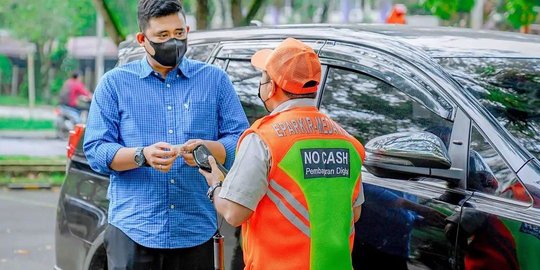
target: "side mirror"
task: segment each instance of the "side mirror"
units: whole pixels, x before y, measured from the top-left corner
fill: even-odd
[[[440,138],[433,134],[428,132],[400,132],[374,138],[365,145],[366,155],[366,159],[364,163],[365,168],[371,173],[379,177],[403,179],[408,179],[420,176],[430,176],[433,169],[449,169],[452,165],[445,145]]]

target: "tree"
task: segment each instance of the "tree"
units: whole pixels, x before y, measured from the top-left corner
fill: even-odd
[[[118,16],[114,16],[115,12],[111,10],[106,0],[92,0],[94,6],[97,11],[103,18],[104,23],[106,31],[109,36],[117,45],[124,40],[125,40],[126,36],[123,32],[120,25],[120,21],[118,20]]]
[[[510,23],[515,29],[522,28],[522,32],[528,33],[530,24],[534,23],[536,21],[537,13],[535,10],[535,6],[540,8],[540,0],[508,0],[505,5],[507,12],[507,18]]]
[[[265,0],[252,0],[246,16],[243,16],[242,9],[242,0],[231,0],[231,14],[234,27],[235,26],[245,26],[249,24],[257,14],[260,9],[265,2]]]
[[[537,11],[534,9],[540,7],[540,0],[504,0],[504,6],[506,10],[506,15],[508,20],[513,27],[517,29],[523,26],[526,32],[529,25],[535,21],[537,16]],[[465,14],[469,13],[474,6],[476,0],[423,0],[422,3],[425,9],[429,10],[433,14],[446,21],[451,21]]]
[[[427,10],[431,11],[431,13],[444,20],[448,21],[455,18],[461,14],[466,13],[470,13],[475,4],[475,0],[423,0],[422,3]]]
[[[95,11],[91,4],[90,0],[71,1],[59,0],[36,1],[34,0],[0,0],[0,8],[4,25],[2,27],[10,30],[16,37],[26,40],[35,44],[36,50],[35,54],[36,66],[38,69],[36,76],[36,81],[37,97],[49,101],[51,92],[50,85],[50,81],[54,77],[58,67],[66,56],[65,47],[68,37],[81,33],[86,32],[95,25]]]

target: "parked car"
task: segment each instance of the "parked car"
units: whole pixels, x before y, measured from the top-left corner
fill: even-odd
[[[286,37],[294,37],[310,45],[318,52],[323,66],[322,79],[317,97],[317,105],[365,145],[367,153],[362,175],[366,200],[360,220],[356,225],[356,236],[353,262],[365,269],[492,269],[540,269],[540,113],[540,37],[519,34],[446,28],[416,28],[380,25],[301,25],[274,27],[255,27],[190,33],[188,57],[220,66],[229,74],[250,122],[267,113],[257,96],[260,73],[251,66],[249,59],[254,52],[262,48],[273,48]],[[109,178],[91,170],[82,150],[83,126],[78,126],[72,133],[69,141],[67,173],[58,204],[56,231],[56,269],[106,269],[106,255],[103,246],[103,233],[106,226],[108,201],[106,197]],[[142,58],[145,52],[135,42],[121,44],[118,66]],[[226,238],[227,262],[237,242],[229,229]]]

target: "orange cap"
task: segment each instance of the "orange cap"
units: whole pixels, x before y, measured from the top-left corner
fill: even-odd
[[[321,65],[318,56],[311,47],[293,38],[287,38],[273,50],[268,49],[264,49],[257,52],[252,56],[251,61],[252,65],[262,70],[267,72],[271,79],[280,87],[286,91],[295,94],[307,94],[316,92],[321,78]]]

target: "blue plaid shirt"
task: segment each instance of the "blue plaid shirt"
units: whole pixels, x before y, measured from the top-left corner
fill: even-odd
[[[238,97],[226,73],[217,67],[197,61],[184,58],[177,70],[170,71],[165,79],[155,72],[145,58],[108,71],[103,77],[95,91],[88,118],[84,140],[84,151],[93,170],[111,175],[108,193],[109,204],[108,221],[128,235],[134,241],[144,246],[154,248],[181,248],[195,246],[209,240],[216,231],[216,213],[214,207],[205,195],[209,185],[195,167],[188,166],[181,157],[177,158],[171,170],[167,173],[160,172],[148,166],[121,172],[113,171],[109,167],[117,151],[123,147],[144,147],[161,141],[176,145],[192,139],[217,140],[225,146],[227,156],[225,166],[230,167],[233,161],[237,141],[242,132],[248,128],[248,122]]]

